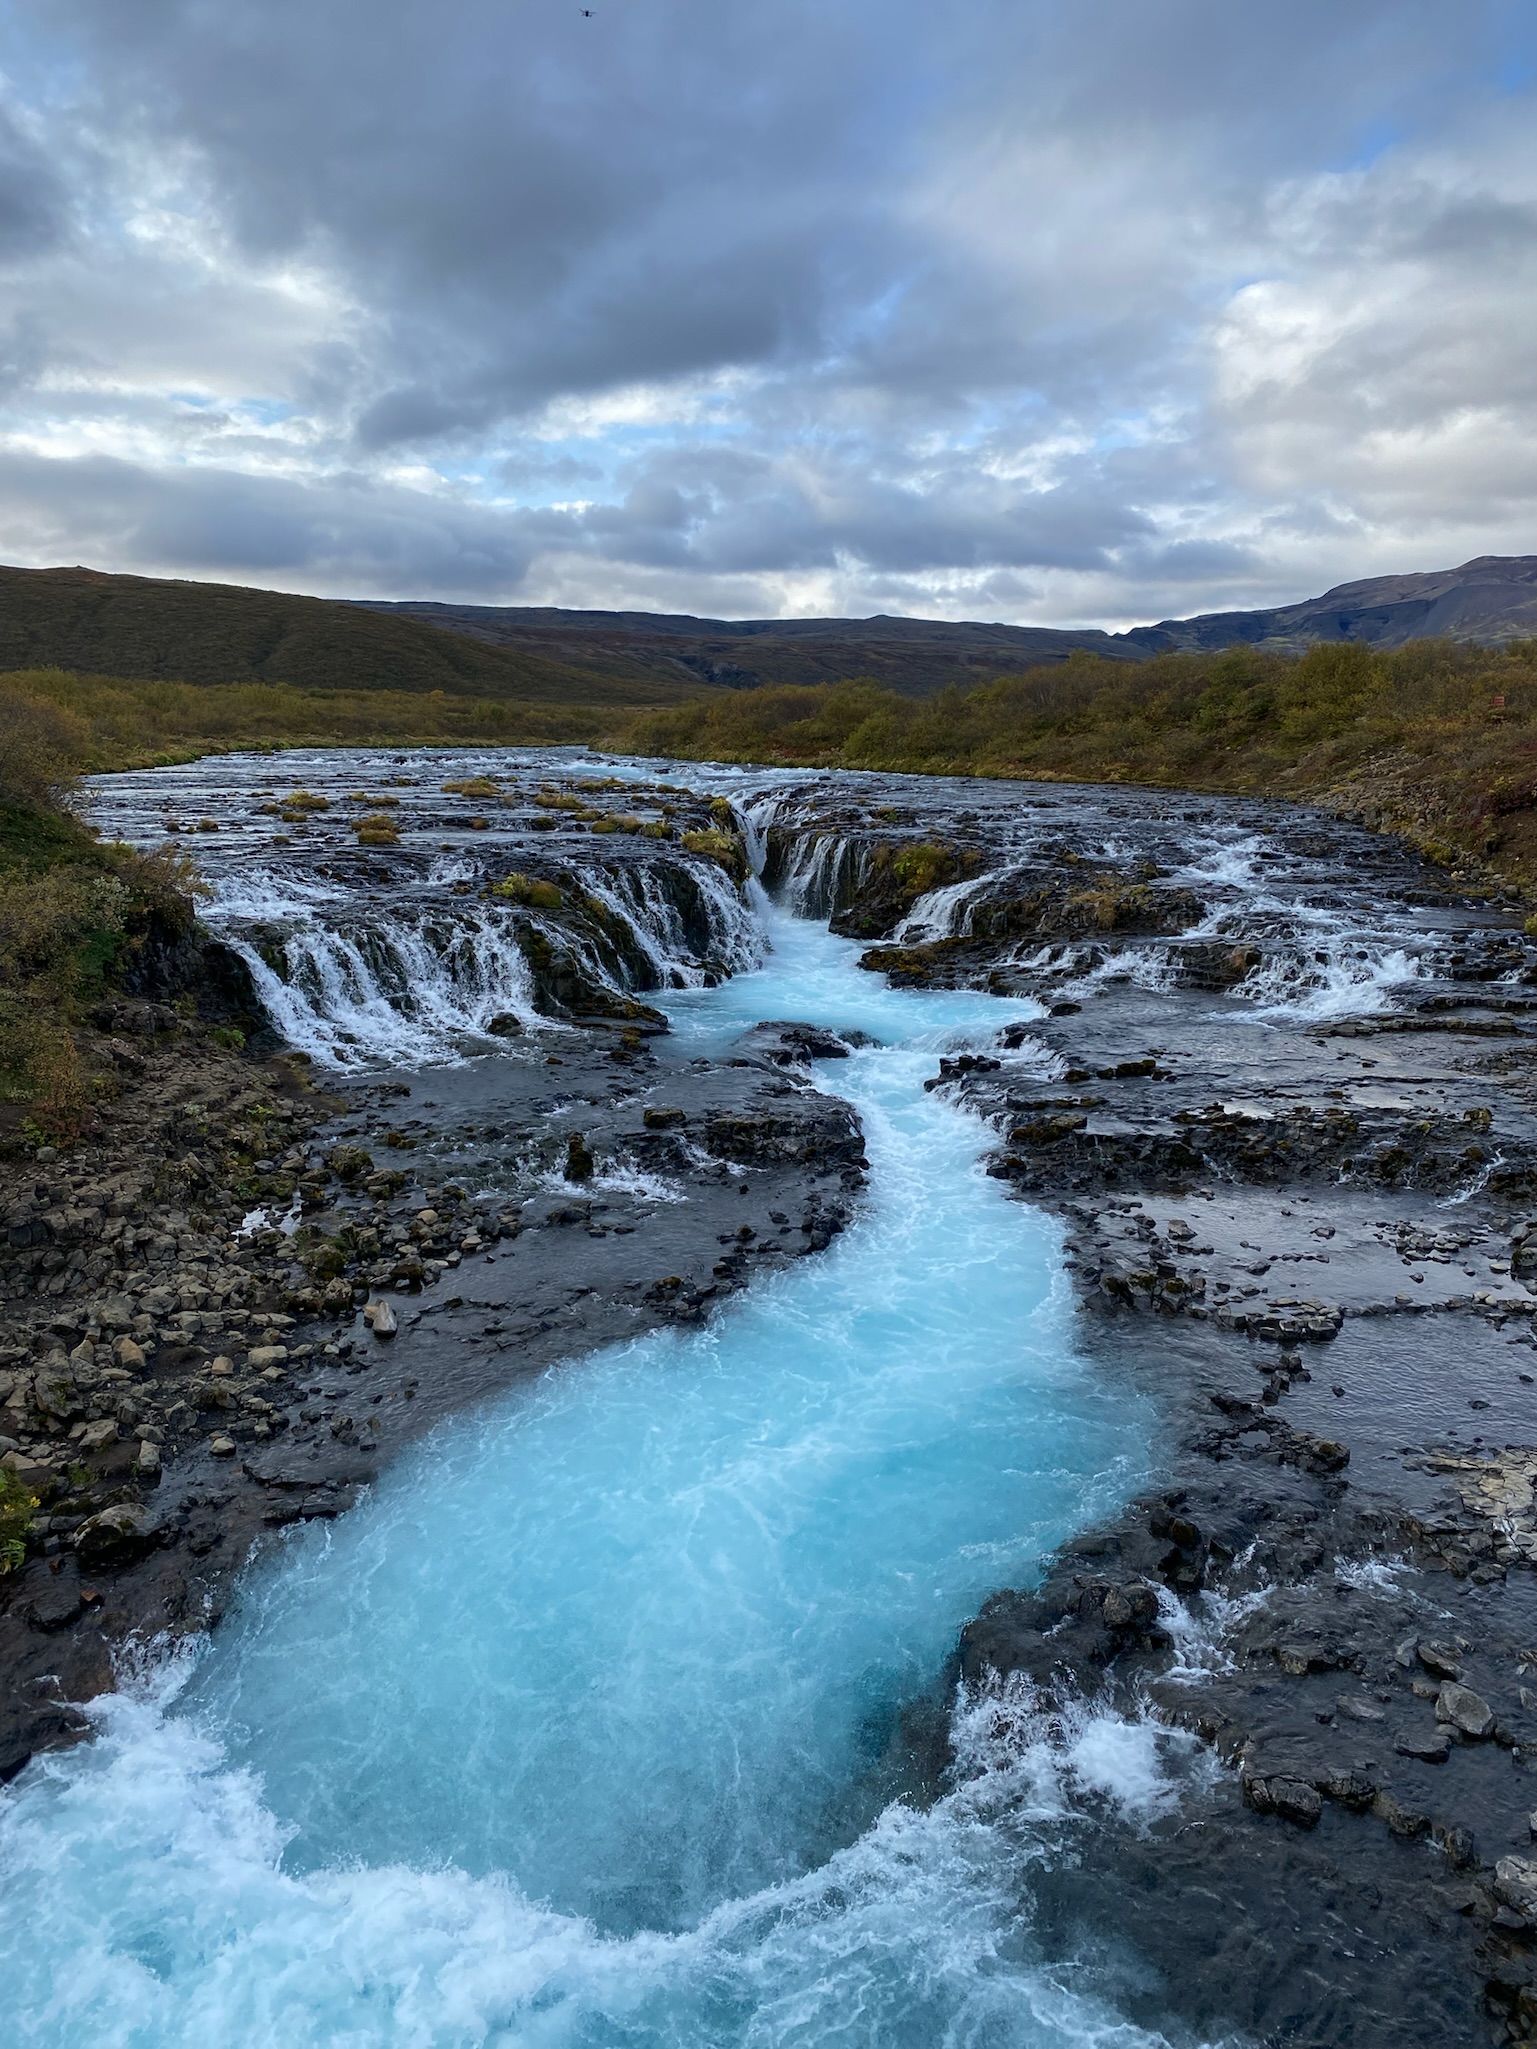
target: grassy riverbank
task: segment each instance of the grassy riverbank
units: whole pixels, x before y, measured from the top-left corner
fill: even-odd
[[[195,684],[80,674],[56,668],[0,674],[0,708],[11,702],[46,706],[68,718],[78,769],[100,771],[162,765],[222,751],[299,746],[555,744],[596,738],[626,714],[594,703],[544,704],[448,693],[379,689],[302,689],[281,683]]]
[[[1323,644],[1294,657],[1249,649],[1161,656],[1133,667],[1088,656],[915,702],[867,682],[743,692],[638,715],[614,738],[634,751],[677,758],[1091,782],[1124,782],[1322,801],[1371,825],[1402,832],[1435,858],[1453,865],[1471,857],[1523,889],[1537,891],[1537,640],[1491,649],[1422,640],[1388,652],[1353,644]]]
[[[80,1056],[77,1031],[89,1008],[114,986],[145,946],[174,947],[193,925],[194,885],[179,861],[104,843],[75,814],[70,801],[91,740],[86,723],[45,700],[0,690],[0,1124],[29,1119],[47,1136],[70,1136],[88,1116],[93,1084]]]

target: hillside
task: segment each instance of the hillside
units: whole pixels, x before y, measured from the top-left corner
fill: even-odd
[[[304,691],[386,691],[515,701],[548,705],[637,706],[678,701],[686,685],[633,672],[618,680],[589,665],[577,673],[535,653],[490,645],[407,616],[383,616],[347,603],[223,585],[102,574],[82,568],[35,570],[0,567],[0,671],[51,669],[132,679],[164,679],[202,685],[254,682],[287,685]],[[700,681],[690,678],[685,688],[697,693]]]
[[[1077,631],[880,616],[859,620],[828,618],[729,621],[681,615],[459,605],[422,601],[363,601],[363,609],[420,620],[485,643],[610,676],[627,675],[698,691],[701,685],[740,689],[779,685],[812,685],[857,675],[909,696],[922,697],[951,683],[981,680],[1005,671],[1066,659],[1076,650],[1133,662],[1143,658],[1146,650],[1098,630]]]
[[[1291,606],[1165,621],[1121,634],[881,616],[864,619],[722,620],[681,615],[462,605],[420,601],[363,601],[361,609],[422,621],[478,641],[608,676],[743,689],[780,685],[812,685],[859,676],[906,696],[923,697],[954,683],[976,682],[1092,653],[1109,661],[1136,662],[1157,653],[1211,651],[1239,643],[1297,653],[1315,641],[1353,641],[1387,648],[1430,636],[1494,644],[1537,633],[1537,557],[1479,557],[1453,570],[1368,579]]]
[[[0,670],[61,669],[79,674],[212,685],[260,682],[310,692],[392,692],[599,710],[664,706],[703,694],[866,678],[909,699],[1088,656],[1108,664],[1137,665],[1162,652],[1207,652],[1238,643],[1293,653],[1316,641],[1355,641],[1386,648],[1433,636],[1495,644],[1537,632],[1537,557],[1479,558],[1454,570],[1371,579],[1292,606],[1168,621],[1120,634],[881,616],[865,619],[718,620],[693,616],[436,603],[327,600],[232,586],[104,574],[85,569],[0,569]]]

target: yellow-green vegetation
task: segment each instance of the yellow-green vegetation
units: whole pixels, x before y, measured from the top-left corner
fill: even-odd
[[[745,882],[749,870],[745,847],[740,837],[732,832],[712,828],[682,832],[680,842],[685,850],[716,862],[739,884]]]
[[[0,1466],[0,1575],[5,1575],[19,1568],[25,1559],[29,1526],[39,1507],[38,1498],[8,1469]]]
[[[590,808],[581,798],[571,793],[542,788],[533,799],[535,805],[544,809],[571,813],[586,814]]]
[[[1166,655],[1133,665],[1080,654],[1062,664],[917,701],[865,682],[738,692],[636,717],[611,744],[676,758],[1093,782],[1127,782],[1324,800],[1370,824],[1402,831],[1436,859],[1483,861],[1524,888],[1537,888],[1537,641],[1493,649],[1421,640],[1390,651],[1326,642],[1297,657],[1240,647],[1218,653]]]
[[[75,1041],[75,1026],[153,929],[170,936],[187,930],[193,916],[188,875],[173,861],[103,844],[70,810],[69,801],[88,738],[77,718],[47,702],[8,692],[0,702],[0,1103],[23,1107],[47,1135],[68,1138],[79,1131],[88,1112],[91,1092]]]
[[[401,832],[400,825],[390,813],[381,811],[366,815],[355,822],[354,828],[359,844],[374,846],[391,846],[399,843]]]
[[[933,889],[962,879],[976,868],[975,856],[969,861],[950,846],[941,843],[923,842],[901,848],[892,861],[892,873],[904,892],[914,900]]]
[[[432,691],[299,689],[282,683],[195,684],[80,674],[56,668],[0,674],[0,698],[15,695],[52,705],[78,721],[79,765],[91,771],[163,765],[217,752],[322,745],[553,744],[597,738],[616,715],[590,705],[530,703]]]
[[[491,894],[522,905],[549,910],[558,910],[562,904],[562,893],[556,884],[513,871],[492,887]]]
[[[618,833],[637,835],[645,833],[647,829],[647,822],[634,814],[603,813],[591,822],[590,830],[595,834]]]
[[[442,786],[443,792],[482,800],[496,798],[500,793],[498,784],[484,775],[461,780],[444,782]]]

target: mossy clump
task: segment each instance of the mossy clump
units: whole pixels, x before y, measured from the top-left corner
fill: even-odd
[[[488,777],[481,775],[457,781],[447,781],[442,786],[443,793],[484,800],[497,797],[500,793],[498,784]]]
[[[954,848],[943,843],[921,842],[901,848],[892,859],[892,874],[904,892],[912,901],[941,886],[961,879],[976,862],[970,862]]]
[[[563,902],[562,892],[556,884],[514,870],[491,887],[490,894],[508,901],[529,907],[552,911],[559,910]]]
[[[745,883],[749,870],[745,846],[741,838],[734,833],[713,829],[701,829],[683,832],[680,843],[686,851],[710,860],[724,869],[739,885]]]
[[[356,821],[354,829],[360,846],[392,846],[399,843],[401,832],[399,824],[390,814],[383,812],[373,812]]]

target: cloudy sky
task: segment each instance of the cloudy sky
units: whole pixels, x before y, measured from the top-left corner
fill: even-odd
[[[690,610],[727,616],[884,612],[1105,625],[1308,595],[1344,579],[1536,547],[1537,13],[1523,0],[590,0],[402,0],[0,0],[0,560],[186,575],[323,593]]]

